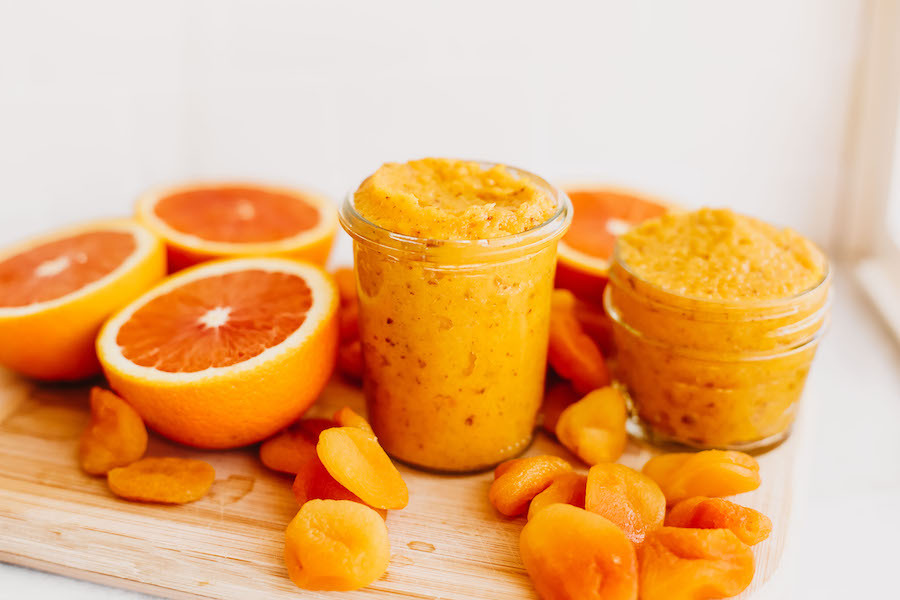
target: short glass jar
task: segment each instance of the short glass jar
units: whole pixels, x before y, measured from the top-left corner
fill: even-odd
[[[636,276],[616,251],[604,297],[604,307],[612,322],[617,351],[614,373],[627,392],[632,412],[631,433],[655,443],[673,442],[697,448],[717,448],[739,450],[759,450],[776,445],[788,436],[811,363],[829,318],[831,272],[826,265],[822,279],[810,289],[790,297],[771,300],[725,301],[694,298],[670,293]]]
[[[373,224],[358,213],[354,205],[355,193],[349,193],[340,210],[341,224],[354,240],[354,262],[359,298],[359,320],[364,366],[363,382],[370,421],[384,449],[395,458],[415,466],[442,472],[468,472],[489,468],[524,451],[530,443],[543,395],[551,297],[555,270],[557,242],[572,221],[571,203],[565,194],[534,174],[507,167],[515,176],[528,178],[557,202],[555,212],[546,222],[523,233],[488,239],[438,240],[400,235]]]

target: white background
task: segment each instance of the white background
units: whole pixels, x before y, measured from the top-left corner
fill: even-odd
[[[797,229],[829,248],[837,222],[865,4],[860,0],[589,2],[286,2],[219,0],[133,2],[120,0],[66,2],[0,0],[0,244],[59,224],[106,215],[128,214],[137,195],[151,185],[194,178],[248,178],[315,187],[337,198],[383,161],[435,155],[481,158],[516,164],[558,181],[587,179],[635,186],[688,205],[726,205]],[[896,566],[896,540],[900,538],[900,381],[898,352],[849,281],[839,271],[834,324],[810,380],[804,417],[805,445],[791,544],[774,597],[886,597]],[[131,595],[0,564],[0,597],[125,597]],[[335,260],[349,262],[345,239]]]
[[[0,232],[26,234],[63,221],[128,212],[136,195],[152,184],[199,177],[245,177],[309,185],[338,196],[384,161],[432,155],[484,158],[522,166],[554,180],[592,179],[636,186],[690,205],[727,205],[797,229],[827,245],[837,202],[863,3],[850,0],[687,1],[498,3],[481,1],[327,2],[208,1],[0,1]]]

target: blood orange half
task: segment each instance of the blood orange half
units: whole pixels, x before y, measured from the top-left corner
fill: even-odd
[[[131,303],[107,322],[97,341],[98,355],[111,386],[134,407],[152,428],[179,442],[199,447],[224,448],[249,444],[268,437],[297,419],[317,397],[334,369],[338,331],[337,317],[338,296],[335,284],[327,273],[315,265],[294,260],[261,257],[218,261],[193,267],[173,276]]]
[[[176,271],[188,266],[211,259],[247,256],[282,256],[307,260],[323,266],[329,256],[337,225],[336,212],[332,202],[320,195],[308,191],[248,183],[196,183],[153,190],[143,195],[137,202],[137,215],[140,221],[167,241],[170,271]]]
[[[88,223],[61,230],[23,242],[0,252],[0,363],[31,377],[48,380],[76,380],[96,374],[100,369],[94,346],[96,335],[105,319],[159,281],[165,274],[164,246],[158,238],[131,219]]]
[[[597,186],[572,186],[565,189],[573,204],[573,220],[569,229],[559,244],[556,287],[568,289],[584,300],[599,303],[604,289],[616,238],[643,221],[663,214],[673,209],[675,205],[627,189]]]

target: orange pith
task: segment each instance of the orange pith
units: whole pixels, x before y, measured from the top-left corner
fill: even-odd
[[[130,233],[119,231],[94,231],[79,234],[45,243],[16,254],[0,262],[0,307],[17,307],[57,299],[101,278],[120,266],[136,247],[135,240]]]
[[[311,305],[311,292],[305,282],[296,275],[255,270],[249,270],[209,277],[189,283],[151,301],[137,310],[119,331],[116,340],[126,358],[136,364],[167,372],[197,372],[205,369],[229,366],[249,359],[282,342],[302,324]]]
[[[590,256],[607,259],[611,257],[616,237],[620,232],[619,227],[638,224],[645,220],[664,214],[667,208],[632,195],[610,190],[595,189],[593,190],[575,190],[568,193],[573,205],[575,218],[563,239],[567,245]]]
[[[160,199],[153,209],[156,215],[174,229],[183,233],[218,242],[248,243],[269,242],[288,238],[310,228],[320,221],[318,211],[298,197],[272,191],[249,187],[233,186],[234,187],[201,188],[178,192]]]

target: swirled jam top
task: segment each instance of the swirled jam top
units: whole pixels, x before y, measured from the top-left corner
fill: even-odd
[[[500,164],[487,168],[476,162],[448,159],[427,158],[403,163],[386,163],[361,184],[354,197],[355,208],[360,215],[376,225],[393,232],[420,238],[445,240],[474,239],[488,239],[521,233],[540,225],[551,217],[557,209],[557,200],[545,188],[526,176],[520,176]]]
[[[703,208],[698,211],[668,214],[645,222],[618,238],[617,257],[633,275],[667,292],[687,297],[717,301],[771,300],[791,297],[814,287],[824,278],[828,262],[819,249],[807,239],[790,229],[780,229],[765,222],[724,209]]]

